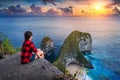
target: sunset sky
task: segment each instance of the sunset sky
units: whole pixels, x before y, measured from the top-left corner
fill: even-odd
[[[108,15],[119,15],[120,13],[120,0],[3,0],[5,1],[1,0],[0,1],[0,13],[8,13],[13,15],[14,14],[25,14],[32,13],[36,15],[56,15],[73,16],[98,16],[105,15],[103,16]]]

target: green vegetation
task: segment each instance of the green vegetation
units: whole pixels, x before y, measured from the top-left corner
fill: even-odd
[[[10,44],[10,42],[7,36],[2,34],[0,31],[0,42],[1,40],[0,49],[0,54],[7,55],[7,54],[10,55],[15,53],[20,50],[18,49],[20,48],[15,49],[17,48],[14,48],[12,44]]]
[[[86,58],[85,58],[81,52],[79,47],[79,43],[82,37],[87,38],[91,38],[91,35],[88,33],[86,33],[80,32],[76,30],[72,32],[65,40],[60,50],[58,59],[54,62],[56,67],[58,67],[61,71],[65,73],[65,67],[66,61],[66,57],[73,57],[74,56],[75,57],[78,62],[79,60],[79,63],[86,64],[88,64],[88,62]],[[92,43],[92,38],[91,41]],[[78,56],[75,56],[76,55]]]
[[[43,38],[42,43],[46,43],[47,41],[52,40],[47,36]]]
[[[52,39],[51,39],[47,36],[46,38],[45,36],[41,42],[40,46],[43,48],[45,47],[48,41],[52,41]]]
[[[3,50],[4,54],[13,54],[17,52],[17,51],[10,43],[9,39],[8,38],[5,38],[4,42],[3,40]]]
[[[69,74],[69,71],[67,70],[65,70],[65,74]]]
[[[64,73],[65,73],[66,69],[65,68],[65,64],[61,61],[63,60],[58,59],[57,61],[53,63],[58,69]]]

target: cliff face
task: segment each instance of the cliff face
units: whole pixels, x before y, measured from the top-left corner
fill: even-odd
[[[45,55],[48,56],[50,56],[54,51],[54,43],[51,38],[47,37],[44,37],[42,40],[40,45],[42,50],[43,50]]]
[[[52,80],[55,75],[64,74],[61,72],[50,63],[47,61],[43,59],[38,59],[34,61],[27,64],[23,65],[20,64],[20,55],[18,54],[14,54],[16,55],[13,55],[7,58],[0,60],[0,80]]]
[[[83,56],[82,52],[91,51],[92,49],[92,44],[91,46],[92,42],[92,39],[90,34],[88,33],[86,33],[80,32],[76,30],[72,32],[65,40],[60,50],[59,57],[54,63],[54,65],[58,67],[62,72],[65,72],[66,68],[66,66],[70,64],[71,63],[75,63],[83,65],[86,67],[90,67],[92,68],[91,64],[87,61],[87,59]]]
[[[40,46],[43,51],[44,51],[45,59],[46,59],[52,63],[54,61],[55,53],[55,48],[54,43],[52,39],[48,37],[44,37],[41,42]]]

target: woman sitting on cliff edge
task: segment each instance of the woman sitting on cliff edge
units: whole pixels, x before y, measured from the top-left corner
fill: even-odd
[[[30,62],[38,58],[39,57],[40,58],[44,58],[44,54],[42,50],[35,48],[34,43],[32,41],[33,35],[32,37],[32,32],[30,31],[26,31],[24,34],[25,41],[23,43],[21,51],[21,64],[25,64]],[[33,51],[34,53],[35,54],[32,53]]]

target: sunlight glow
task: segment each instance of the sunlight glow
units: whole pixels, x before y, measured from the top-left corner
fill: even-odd
[[[106,16],[110,14],[112,14],[111,11],[111,9],[110,8],[106,8],[106,5],[109,4],[104,1],[94,1],[92,0],[89,5],[81,5],[83,6],[79,5],[74,6],[73,10],[73,14],[76,16],[91,16],[89,17],[94,16]]]
[[[99,2],[97,2],[93,4],[92,5],[91,7],[94,13],[94,14],[99,15],[105,15],[109,12],[108,11],[105,7],[105,3],[100,2],[102,3]]]
[[[95,6],[95,10],[100,11],[102,11],[104,8],[105,7],[101,4],[95,4],[94,8]]]

